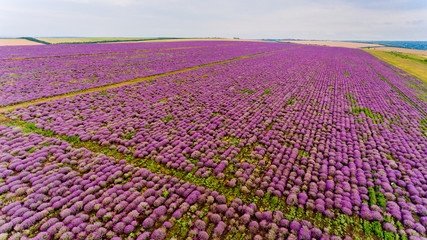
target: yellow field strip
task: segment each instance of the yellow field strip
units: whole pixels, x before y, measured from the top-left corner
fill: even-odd
[[[138,78],[131,80],[104,86],[97,87],[88,89],[82,91],[72,92],[65,94],[45,98],[37,99],[33,100],[6,106],[0,107],[0,112],[6,111],[10,111],[20,107],[25,107],[31,104],[34,104],[51,101],[56,99],[60,99],[77,95],[109,89],[116,88],[122,86],[135,84],[139,82],[149,80],[154,78],[173,74],[188,71],[199,68],[232,61],[251,57],[268,53],[280,51],[288,49],[295,49],[293,48],[287,48],[259,53],[235,58],[222,61],[205,64],[197,66],[159,74],[149,76],[141,78]]]
[[[413,75],[427,83],[427,62],[425,63],[418,61],[410,59],[400,57],[396,55],[391,54],[391,53],[379,50],[368,49],[364,49],[365,51],[382,60],[394,66],[399,68],[412,75]],[[412,55],[416,58],[417,58],[421,59],[426,57],[421,55],[407,54],[403,54],[408,56]]]

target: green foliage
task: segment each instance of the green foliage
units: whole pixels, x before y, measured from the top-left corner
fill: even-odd
[[[248,90],[247,88],[243,88],[241,91],[241,93],[246,93],[253,94],[254,91],[252,90]]]
[[[270,192],[267,192],[264,197],[267,201],[268,200],[270,199]]]
[[[403,53],[393,52],[385,52],[392,55],[398,57],[405,59],[407,59],[415,61],[422,63],[427,64],[427,59],[419,58],[416,57],[411,55],[407,55]]]
[[[384,239],[387,240],[393,240],[398,239],[398,235],[396,235],[393,233],[384,231]]]
[[[294,103],[294,99],[293,101],[294,97],[291,97],[286,103],[284,107],[289,106],[287,105],[292,105]]]
[[[375,124],[377,122],[382,123],[383,121],[383,117],[378,113],[373,113],[369,108],[363,107],[363,108],[356,107],[351,109],[351,111],[354,113],[359,114],[363,112],[368,117],[372,119]]]
[[[386,207],[386,203],[387,201],[384,196],[383,193],[382,193],[378,191],[376,193],[376,197],[378,205],[378,206],[382,207]]]
[[[376,235],[381,238],[383,238],[383,230],[380,222],[378,221],[374,221],[372,224],[373,231],[375,234]]]
[[[37,149],[38,148],[34,147],[30,149],[26,152],[30,153],[34,153]]]
[[[79,137],[77,136],[69,136],[71,137],[67,136],[64,136],[65,139],[70,142],[74,142],[79,143],[80,141]]]
[[[131,132],[133,133],[129,133],[124,136],[125,139],[129,139],[129,140],[133,138],[135,136],[136,132]]]
[[[166,123],[174,119],[172,115],[168,115],[170,116],[166,116],[166,117],[161,120]]]
[[[304,150],[300,149],[298,155],[298,156],[305,157],[309,158],[310,157],[310,153]]]
[[[271,90],[269,89],[267,89],[265,90],[263,95],[267,94],[271,94]]]
[[[163,197],[167,198],[169,195],[168,190],[167,192],[166,188],[162,194]]]
[[[103,90],[99,92],[98,95],[103,96],[107,96],[108,95],[105,90]]]
[[[345,93],[345,95],[349,100],[352,104],[356,104],[357,102],[357,100],[349,93]]]
[[[26,127],[30,130],[33,131],[37,130],[38,129],[35,124],[36,123],[28,123]]]
[[[294,208],[290,208],[289,210],[286,218],[289,219],[294,219],[296,216],[296,209]]]
[[[427,131],[427,118],[420,120],[420,125],[421,125],[420,129],[423,130]],[[427,134],[426,132],[425,135]]]
[[[349,75],[349,73],[345,71],[344,74],[345,75]]]
[[[372,231],[372,227],[369,221],[363,221],[363,229],[365,233],[369,235],[370,234],[371,234],[373,230]]]
[[[305,212],[303,208],[298,207],[297,210],[297,216],[301,217],[301,215],[302,217]]]
[[[43,132],[45,133],[45,135],[49,137],[52,137],[56,134],[51,130],[47,130]]]
[[[52,44],[51,43],[44,41],[34,38],[30,37],[22,37],[19,39],[24,39],[35,42],[44,44],[48,45]]]
[[[130,161],[134,159],[134,157],[133,156],[129,154],[130,155],[126,155],[125,160]]]
[[[369,204],[372,205],[377,205],[377,202],[375,190],[371,187],[368,187],[368,188]]]

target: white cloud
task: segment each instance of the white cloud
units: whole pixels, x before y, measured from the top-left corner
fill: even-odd
[[[114,5],[123,6],[128,6],[130,5],[135,1],[131,0],[108,0],[106,1]]]
[[[263,1],[245,0],[218,0],[214,1],[184,0],[63,0],[59,1],[43,0],[16,0],[12,1],[0,0],[2,22],[8,22],[7,26],[0,25],[0,33],[12,36],[27,36],[34,32],[46,36],[131,36],[152,37],[157,36],[202,37],[208,36],[252,38],[289,38],[353,40],[427,40],[427,8],[424,0],[381,0],[371,3],[366,0],[355,1],[345,0],[302,0],[298,1],[268,0]]]

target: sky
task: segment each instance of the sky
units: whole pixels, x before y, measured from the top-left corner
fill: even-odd
[[[0,0],[0,37],[166,37],[214,37],[252,39],[298,39],[321,40],[364,40],[427,41],[427,0],[256,0],[99,0]]]

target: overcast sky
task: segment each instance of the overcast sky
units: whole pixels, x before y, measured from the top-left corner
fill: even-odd
[[[256,0],[92,0],[0,0],[0,37],[20,37],[24,36],[41,37],[75,36],[84,37],[237,37],[250,39],[271,38],[286,38],[330,40],[427,40],[427,0]]]

